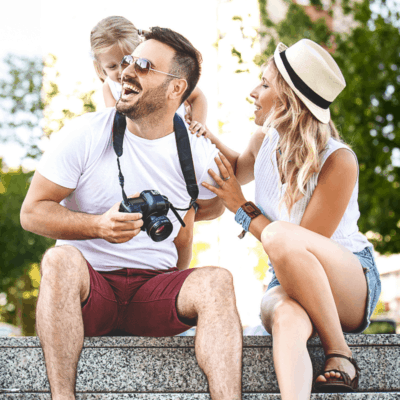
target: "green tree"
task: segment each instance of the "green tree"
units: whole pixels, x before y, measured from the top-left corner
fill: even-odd
[[[35,158],[39,156],[41,153],[38,147],[38,141],[42,135],[42,131],[40,125],[43,115],[44,104],[42,100],[41,90],[43,83],[43,69],[44,65],[42,59],[35,57],[31,58],[9,54],[4,58],[3,62],[4,78],[0,80],[0,142],[4,143],[8,143],[12,142],[17,143],[26,151],[26,156]]]
[[[304,7],[293,2],[288,2],[288,10],[285,20],[275,24],[270,19],[266,10],[267,0],[259,0],[262,29],[261,33],[268,41],[266,51],[254,61],[260,65],[271,56],[277,44],[276,38],[290,46],[302,38],[308,38],[322,45],[329,50],[340,67],[348,85],[331,106],[331,115],[345,141],[353,148],[358,157],[360,169],[359,190],[359,203],[361,215],[359,222],[359,228],[373,243],[377,251],[384,254],[400,253],[400,222],[397,212],[400,208],[400,156],[400,115],[399,111],[400,91],[400,37],[399,26],[400,16],[398,11],[391,9],[385,1],[363,0],[359,2],[342,1],[343,12],[352,16],[357,25],[345,33],[332,32],[328,27],[324,17],[313,22]],[[326,7],[326,16],[332,15],[332,7],[338,2],[332,1]],[[322,9],[322,1],[311,1],[315,7]]]
[[[0,310],[1,320],[21,327],[25,335],[34,334],[34,322],[35,292],[31,295],[27,295],[35,289],[34,283],[28,274],[34,263],[39,263],[45,250],[54,244],[54,240],[36,235],[21,228],[19,215],[21,206],[27,192],[33,172],[23,172],[21,168],[4,172],[0,158],[0,250],[2,261],[0,272],[0,292],[6,294],[7,302]]]

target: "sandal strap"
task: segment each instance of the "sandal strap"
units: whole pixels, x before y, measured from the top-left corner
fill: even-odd
[[[356,376],[358,377],[359,374],[357,373],[361,372],[361,370],[358,365],[355,359],[354,358],[345,356],[341,354],[333,353],[325,356],[325,361],[331,358],[343,358],[348,360],[348,361],[352,363],[356,370]]]

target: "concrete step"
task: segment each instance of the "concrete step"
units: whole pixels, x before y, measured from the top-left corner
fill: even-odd
[[[189,394],[169,393],[165,394],[145,393],[138,394],[134,393],[119,394],[89,393],[82,394],[78,393],[76,397],[79,400],[211,400],[210,394]],[[312,394],[310,400],[396,400],[400,399],[400,392],[383,392],[379,393],[362,393]],[[51,400],[50,394],[25,393],[21,394],[0,394],[0,399],[15,400]],[[255,393],[253,394],[243,394],[243,400],[281,400],[280,394],[269,394]]]
[[[84,346],[78,366],[76,391],[80,394],[80,399],[143,399],[165,400],[207,399],[208,388],[205,376],[198,366],[195,358],[193,337],[150,338],[138,337],[101,337],[99,338],[85,338]],[[346,339],[362,371],[359,393],[339,398],[348,399],[399,399],[400,385],[400,335],[346,335]],[[38,338],[32,337],[20,338],[0,338],[0,393],[5,389],[18,389],[20,393],[0,394],[0,399],[48,399],[49,387],[45,371],[43,355]],[[272,355],[272,337],[244,337],[243,362],[243,390],[248,400],[277,399],[279,391],[273,366]],[[314,368],[314,376],[323,366],[323,353],[319,339],[315,338],[309,341],[308,345]],[[316,395],[312,398],[336,399],[340,397],[334,397]]]

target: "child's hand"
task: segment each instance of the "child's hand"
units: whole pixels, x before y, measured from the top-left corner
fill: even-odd
[[[208,132],[205,126],[203,126],[200,122],[194,121],[193,120],[190,124],[189,128],[188,128],[191,133],[197,135],[197,137],[203,136],[207,137],[207,134]]]

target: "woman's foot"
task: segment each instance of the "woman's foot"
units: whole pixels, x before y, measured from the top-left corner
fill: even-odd
[[[351,356],[351,352],[347,355],[336,352],[332,352],[326,355],[324,372],[318,376],[314,384],[315,389],[320,392],[350,392],[355,391],[358,387],[360,370],[355,360]]]
[[[339,370],[344,372],[348,374],[351,380],[356,376],[356,370],[354,366],[350,361],[343,358],[333,357],[325,361],[324,371],[335,370]],[[331,371],[332,372],[326,372],[320,375],[316,378],[316,382],[326,382],[333,379],[337,381],[338,380],[343,380],[343,379],[340,373]],[[352,357],[351,352],[347,357]]]

